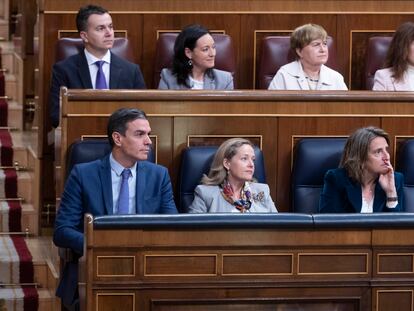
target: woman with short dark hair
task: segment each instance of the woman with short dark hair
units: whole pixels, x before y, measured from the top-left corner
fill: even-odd
[[[233,78],[230,72],[214,69],[215,64],[216,48],[214,40],[209,31],[201,25],[189,25],[183,29],[176,39],[174,46],[173,68],[162,68],[161,75],[161,79],[158,88],[161,89],[224,89],[231,90],[234,88],[233,83]]]

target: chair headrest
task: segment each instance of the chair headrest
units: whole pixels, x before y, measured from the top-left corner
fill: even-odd
[[[368,41],[365,64],[365,90],[372,90],[373,85],[374,81],[375,72],[380,69],[383,68],[386,57],[392,37],[371,37]]]
[[[56,62],[66,59],[66,58],[79,53],[84,50],[84,45],[82,39],[78,38],[60,38],[56,44]],[[113,46],[111,52],[122,58],[127,60],[131,62],[134,62],[133,54],[132,49],[127,38],[115,38]]]
[[[87,140],[78,140],[71,144],[68,149],[66,166],[67,170],[66,173],[66,177],[68,176],[73,166],[80,163],[84,163],[96,160],[105,156],[111,152],[111,147],[107,139],[89,139]],[[155,157],[154,153],[151,148],[147,161],[155,163]]]

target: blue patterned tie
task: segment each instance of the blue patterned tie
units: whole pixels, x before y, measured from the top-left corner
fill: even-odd
[[[97,71],[95,88],[98,89],[108,89],[105,77],[103,70],[103,64],[106,62],[102,61],[96,61],[95,63],[98,67],[98,71]]]
[[[130,169],[124,169],[121,174],[122,177],[121,184],[118,201],[118,214],[129,214],[129,191],[128,180],[131,174],[131,173]]]

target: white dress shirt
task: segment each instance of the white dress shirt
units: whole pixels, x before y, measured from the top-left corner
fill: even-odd
[[[109,49],[102,59],[101,60],[90,53],[85,49],[86,50],[84,50],[87,61],[89,67],[89,71],[92,83],[93,89],[96,89],[96,78],[98,70],[98,66],[95,63],[98,61],[104,61],[104,63],[102,67],[103,68],[103,72],[105,76],[106,83],[109,89],[110,85],[109,84],[110,70],[111,54]]]
[[[119,194],[121,186],[122,178],[121,173],[125,168],[119,163],[114,159],[112,153],[111,153],[109,158],[111,169],[112,192],[113,204],[113,214],[117,214],[118,210],[118,202]],[[130,168],[131,172],[131,176],[128,180],[129,192],[129,214],[136,214],[136,184],[137,174],[136,170],[137,162]]]

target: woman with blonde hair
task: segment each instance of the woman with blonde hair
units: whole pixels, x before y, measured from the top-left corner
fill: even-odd
[[[194,200],[189,208],[189,213],[199,213],[238,212],[242,213],[249,212],[259,212],[263,213],[278,212],[270,195],[270,191],[267,184],[257,183],[253,181],[253,177],[255,168],[255,157],[253,145],[250,141],[242,138],[232,138],[222,143],[215,155],[208,176],[204,175],[201,181],[202,185],[196,186]]]

